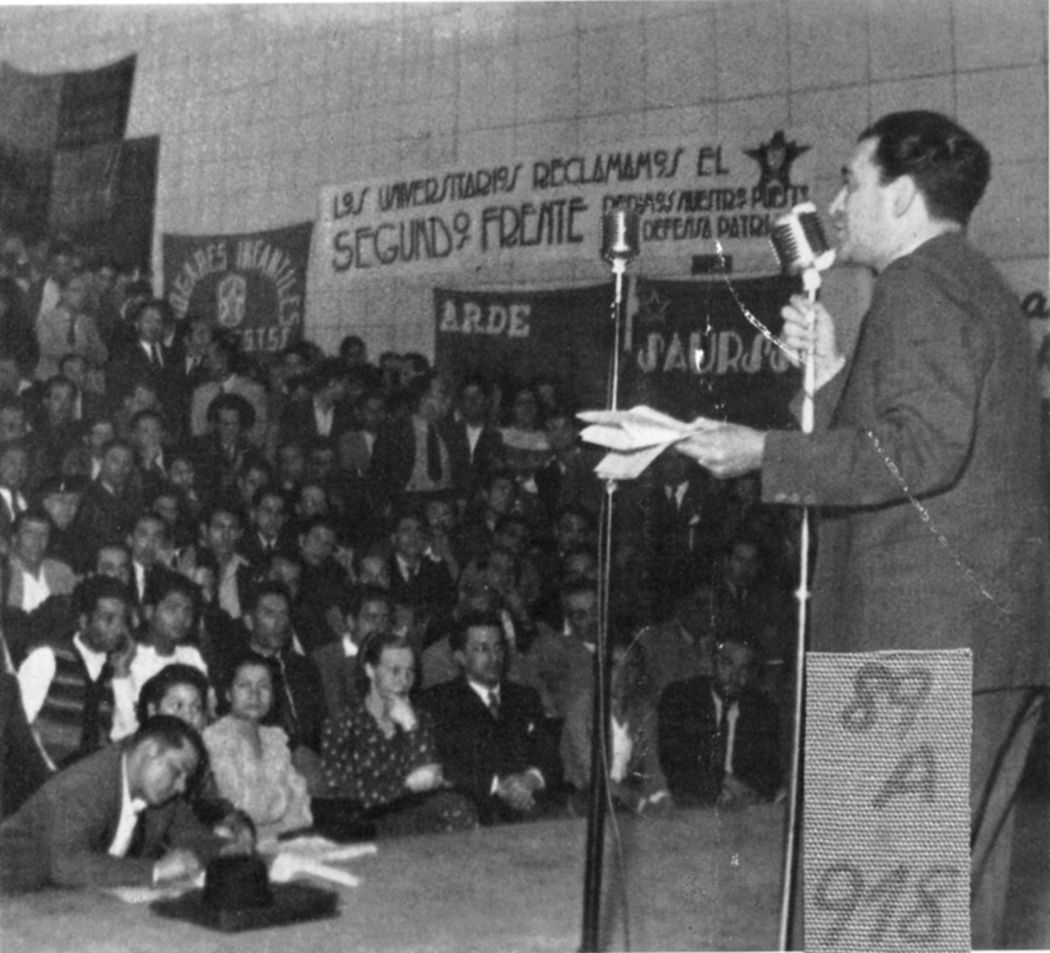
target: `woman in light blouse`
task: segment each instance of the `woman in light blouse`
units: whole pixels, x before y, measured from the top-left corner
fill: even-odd
[[[260,840],[274,838],[283,833],[310,828],[313,822],[306,780],[293,765],[286,732],[280,727],[262,725],[274,702],[274,677],[269,660],[254,654],[247,654],[236,665],[226,695],[230,708],[229,713],[204,730],[203,737],[220,794],[251,817],[257,828]]]

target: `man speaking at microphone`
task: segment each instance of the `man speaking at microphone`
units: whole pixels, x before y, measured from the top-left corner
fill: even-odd
[[[761,470],[764,501],[817,507],[819,521],[809,649],[826,652],[971,648],[974,682],[971,778],[972,850],[971,932],[974,949],[1002,947],[1013,821],[1011,808],[1036,729],[1050,663],[1043,609],[1047,530],[1034,354],[1018,301],[988,260],[967,241],[966,226],[990,178],[990,157],[983,145],[947,117],[926,111],[890,113],[862,132],[830,211],[841,261],[870,268],[878,279],[852,356],[837,350],[834,321],[824,307],[798,295],[783,309],[785,345],[812,355],[816,365],[815,432],[762,431],[716,422],[678,447],[720,478]]]

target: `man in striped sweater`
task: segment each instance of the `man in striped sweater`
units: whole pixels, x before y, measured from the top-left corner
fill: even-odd
[[[54,767],[63,767],[105,745],[109,739],[113,707],[112,678],[126,676],[134,650],[129,627],[130,595],[126,587],[116,580],[105,577],[94,577],[81,584],[76,593],[79,627],[73,635],[44,642],[30,651],[17,672],[26,716]]]

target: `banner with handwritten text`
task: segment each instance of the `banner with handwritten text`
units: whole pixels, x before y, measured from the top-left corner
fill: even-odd
[[[771,128],[767,134],[745,141],[664,140],[529,158],[508,157],[505,161],[481,165],[468,163],[438,171],[391,175],[322,189],[317,278],[323,282],[352,282],[368,277],[409,276],[495,264],[595,257],[599,247],[601,214],[617,202],[628,202],[641,214],[641,260],[715,253],[717,241],[728,255],[767,246],[771,224],[780,213],[809,197],[812,155],[808,138]]]
[[[802,380],[774,339],[782,327],[781,307],[797,289],[797,280],[776,276],[764,278],[684,281],[638,280],[631,304],[627,360],[623,361],[622,406],[646,404],[686,421],[700,415],[766,429],[795,427],[789,405]]]
[[[163,235],[164,293],[179,319],[191,313],[206,316],[217,326],[240,334],[243,349],[248,352],[274,352],[299,339],[302,333],[306,280],[313,223],[304,223],[280,229],[233,235],[192,236],[168,234]]]

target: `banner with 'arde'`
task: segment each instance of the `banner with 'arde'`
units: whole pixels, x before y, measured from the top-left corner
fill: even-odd
[[[774,341],[782,325],[779,310],[797,288],[795,280],[778,276],[738,280],[672,281],[632,279],[622,343],[619,406],[648,405],[685,421],[703,415],[763,428],[793,426],[789,405],[800,384],[800,375]],[[607,384],[613,348],[612,283],[605,285],[549,291],[462,291],[439,289],[435,291],[435,346],[437,363],[458,379],[468,372],[505,383],[524,382],[542,374],[555,380],[577,409],[599,409],[608,406]]]

